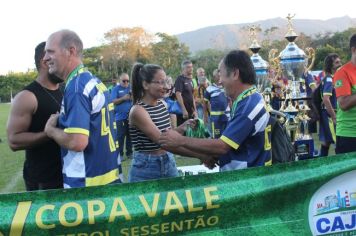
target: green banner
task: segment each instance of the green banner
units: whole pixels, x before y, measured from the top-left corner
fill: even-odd
[[[181,234],[206,235],[356,235],[356,153],[258,168],[220,173],[199,175],[135,183],[96,187],[22,193],[0,195],[0,236],[37,235],[75,236],[142,235],[177,235]]]

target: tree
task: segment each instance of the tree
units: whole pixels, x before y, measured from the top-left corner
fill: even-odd
[[[163,33],[157,33],[158,42],[154,43],[151,45],[153,57],[152,55],[152,63],[160,65],[165,69],[166,73],[174,78],[180,74],[181,70],[180,66],[182,61],[188,58],[190,54],[189,49],[185,44],[179,42],[177,37],[173,36]]]
[[[101,79],[104,83],[111,82],[111,76],[108,70],[106,70],[104,65],[103,60],[102,52],[106,46],[105,45],[101,45],[101,46],[84,49],[83,56],[83,64],[95,75]]]
[[[139,61],[145,63],[152,57],[151,44],[154,38],[153,35],[147,32],[141,27],[125,28],[118,27],[120,28],[115,28],[104,34],[104,37],[107,43],[102,49],[101,53],[105,69],[109,70],[112,77],[116,77],[123,72],[127,72],[131,69],[132,65],[135,61]]]
[[[336,48],[328,44],[325,46],[321,46],[316,49],[316,55],[314,69],[317,70],[323,70],[324,62],[326,56],[330,53],[337,53],[339,56],[343,54],[342,50],[340,48]]]
[[[0,76],[0,98],[1,102],[10,102],[12,97],[13,97],[20,91],[28,84],[34,80],[35,80],[37,76],[37,72],[31,70],[23,74],[22,72],[18,73],[12,72],[5,76]]]
[[[275,34],[279,28],[274,26],[269,28],[268,28],[265,30],[263,32],[264,39],[263,39],[261,44],[263,48],[267,48],[271,46],[272,42],[272,38],[276,37],[275,36]]]
[[[350,28],[347,30],[342,32],[338,32],[334,34],[326,33],[323,37],[319,35],[316,40],[312,41],[311,45],[316,49],[316,57],[315,64],[316,62],[315,68],[321,70],[323,67],[323,63],[325,58],[328,53],[336,53],[340,56],[341,60],[345,63],[350,59],[350,55],[349,42],[351,36],[356,33],[356,28]]]
[[[214,70],[218,68],[218,65],[224,56],[227,52],[227,51],[218,50],[214,49],[207,49],[205,50],[199,51],[193,56],[192,60],[194,63],[195,68],[199,68],[200,67],[204,68],[206,75],[210,78],[212,78],[212,74]]]
[[[303,50],[305,50],[305,48],[310,47],[310,46],[312,43],[312,39],[311,37],[304,34],[305,33],[300,33],[300,34],[296,40],[295,42],[298,46],[300,48]]]

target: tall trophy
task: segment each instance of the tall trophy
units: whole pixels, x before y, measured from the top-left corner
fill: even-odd
[[[252,51],[253,55],[251,56],[251,60],[253,64],[256,75],[256,84],[257,90],[264,98],[266,105],[266,107],[268,111],[272,110],[272,108],[270,104],[272,96],[271,86],[271,82],[268,77],[268,64],[258,53],[261,48],[257,41],[256,26],[252,25],[249,30],[250,32],[250,36],[252,40],[252,43],[249,48]]]
[[[281,75],[289,81],[285,91],[285,97],[284,106],[282,110],[287,116],[286,128],[290,133],[291,138],[294,143],[296,155],[298,159],[305,159],[313,157],[314,149],[314,142],[308,132],[308,120],[310,119],[307,115],[307,113],[310,109],[306,103],[307,98],[305,93],[301,93],[300,87],[305,86],[304,80],[302,77],[304,72],[312,66],[314,60],[313,49],[309,48],[307,49],[308,55],[296,45],[295,41],[298,36],[293,29],[292,19],[295,15],[288,14],[287,18],[288,24],[288,30],[285,37],[289,42],[283,51],[279,55],[279,59]],[[311,58],[311,65],[308,67],[308,59]]]
[[[289,43],[288,44],[285,49],[281,52],[279,56],[280,60],[280,64],[283,76],[288,79],[287,95],[293,99],[301,98],[305,97],[300,92],[300,84],[303,73],[304,73],[307,62],[307,57],[304,51],[297,46],[294,42],[298,36],[295,32],[293,28],[291,20],[294,16],[289,15],[286,17],[288,21],[288,31],[285,36]]]

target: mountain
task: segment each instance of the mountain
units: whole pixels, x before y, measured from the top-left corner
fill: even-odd
[[[262,30],[258,35],[258,40],[260,41],[265,38],[273,40],[276,39],[283,39],[287,31],[287,20],[283,18],[273,18],[249,23],[220,25],[207,27],[188,32],[183,33],[176,35],[180,42],[184,43],[189,46],[191,52],[212,48],[218,49],[237,48],[237,47],[242,48],[248,47],[251,43],[248,34],[248,27],[254,25],[259,26]],[[345,30],[351,27],[356,27],[356,18],[351,18],[348,16],[342,16],[344,17],[334,18],[326,20],[296,19],[292,19],[293,28],[297,34],[303,33],[309,36],[315,37],[316,35],[321,34],[332,33]],[[276,27],[272,33],[267,34],[267,32],[271,30],[272,27]]]

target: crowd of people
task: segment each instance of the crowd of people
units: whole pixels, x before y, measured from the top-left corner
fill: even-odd
[[[117,80],[117,85],[110,90],[82,64],[83,44],[80,38],[75,32],[68,30],[61,30],[50,35],[46,42],[40,43],[35,50],[35,62],[38,73],[37,79],[17,94],[13,102],[7,126],[8,139],[11,150],[25,150],[26,156],[23,174],[27,191],[47,189],[82,187],[119,183],[123,182],[121,162],[125,158],[132,159],[127,181],[131,182],[179,176],[173,154],[177,154],[198,159],[208,167],[212,168],[218,165],[221,171],[234,170],[259,166],[268,166],[272,164],[271,147],[271,129],[270,116],[263,97],[256,89],[256,75],[249,55],[244,50],[232,50],[223,57],[213,74],[211,82],[207,77],[203,68],[197,68],[195,79],[193,63],[188,60],[182,62],[182,74],[178,76],[174,82],[159,65],[134,63],[131,73],[122,73]],[[356,116],[356,34],[350,38],[351,61],[342,66],[338,54],[329,54],[325,59],[324,74],[320,75],[320,81],[322,101],[319,124],[319,133],[321,144],[320,156],[327,156],[331,144],[336,143],[336,153],[342,153],[356,151],[356,129],[354,120]],[[210,137],[205,138],[187,137],[187,129],[195,129],[201,122],[205,125]],[[307,71],[303,77],[307,84],[306,92],[309,97],[316,88],[316,83]],[[278,81],[272,91],[278,91]],[[275,103],[272,99],[272,107],[279,107]],[[172,109],[178,105],[179,111]]]

